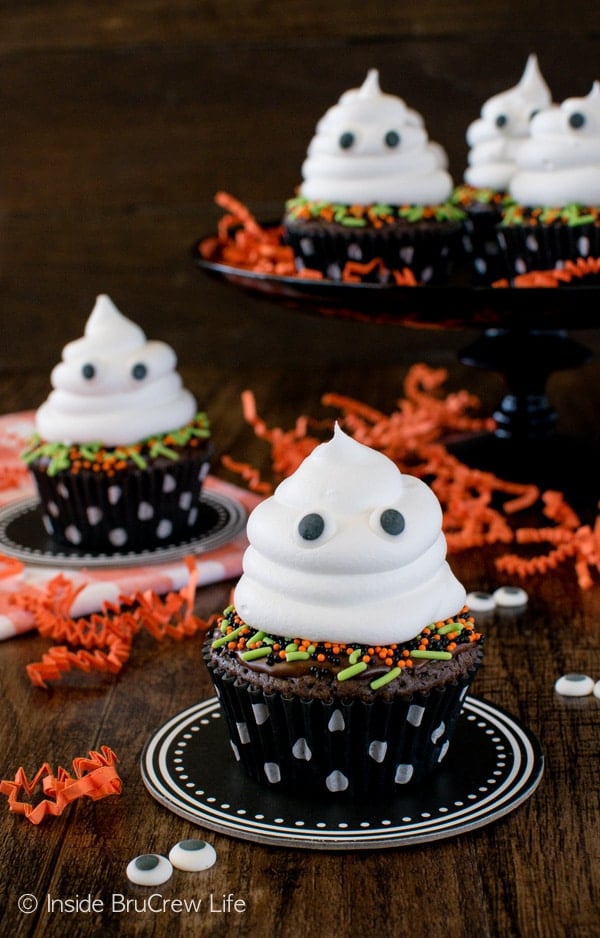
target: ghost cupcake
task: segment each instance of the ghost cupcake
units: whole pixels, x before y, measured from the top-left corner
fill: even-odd
[[[509,278],[534,270],[546,270],[558,267],[568,261],[600,258],[600,83],[595,81],[588,96],[567,98],[561,105],[541,111],[532,119],[530,137],[519,150],[516,159],[516,171],[512,177],[509,188],[513,203],[503,214],[499,234],[507,262]]]
[[[482,659],[482,638],[465,606],[465,592],[447,564],[440,504],[426,483],[400,472],[388,457],[353,440],[337,427],[333,439],[321,445],[250,515],[242,578],[205,649],[205,659],[227,720],[233,752],[252,778],[269,786],[301,793],[363,797],[393,794],[429,775],[445,758],[463,701]]]
[[[500,220],[502,208],[511,202],[509,186],[516,169],[516,158],[520,148],[529,136],[532,117],[540,110],[549,107],[552,101],[551,93],[541,73],[536,54],[530,54],[523,73],[516,86],[495,94],[484,103],[479,117],[468,126],[466,138],[469,147],[467,168],[464,174],[464,184],[456,188],[453,199],[467,212],[464,243],[476,282],[491,282],[506,273],[496,231],[496,226]]]
[[[332,281],[363,278],[392,283],[407,271],[416,283],[435,283],[445,280],[459,241],[463,213],[449,202],[454,184],[447,170],[447,157],[441,145],[429,139],[422,117],[399,97],[381,92],[377,70],[371,69],[361,87],[347,91],[319,122],[302,167],[302,182],[297,196],[287,202],[283,223],[286,240],[293,249],[298,272],[313,271]]]
[[[88,552],[138,552],[191,539],[201,523],[200,500],[202,484],[209,469],[212,447],[207,416],[198,410],[194,396],[182,386],[174,351],[162,341],[147,341],[142,329],[121,314],[107,295],[99,295],[81,338],[68,343],[51,375],[52,392],[35,414],[36,432],[23,454],[38,488],[47,530],[60,545]]]

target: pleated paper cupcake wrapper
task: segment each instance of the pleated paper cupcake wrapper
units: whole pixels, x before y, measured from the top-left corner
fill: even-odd
[[[498,236],[498,223],[501,217],[500,212],[493,206],[481,203],[466,209],[466,218],[464,222],[462,238],[462,244],[464,256],[470,266],[473,282],[478,285],[488,285],[498,280],[508,276],[507,263]]]
[[[406,268],[412,271],[417,281],[433,284],[442,283],[446,280],[460,249],[461,224],[452,222],[432,223],[425,226],[411,225],[386,227],[377,230],[326,228],[317,226],[298,229],[292,225],[286,229],[286,241],[294,252],[297,269],[308,268],[318,270],[328,279],[340,281],[345,265],[349,260],[364,264],[376,259],[381,259],[386,272],[377,269],[364,280],[394,283],[391,270],[401,271]]]
[[[34,464],[31,468],[42,504],[46,529],[57,541],[71,547],[94,551],[137,551],[167,546],[193,534],[202,519],[199,510],[202,484],[211,466],[205,452],[199,457],[116,473],[113,477],[85,470],[75,473],[64,471],[51,478]]]
[[[579,258],[600,257],[600,226],[590,223],[571,227],[565,224],[550,224],[546,226],[514,226],[498,227],[498,236],[500,245],[507,263],[507,276],[512,277],[533,270],[546,270],[553,269],[566,260],[575,261]]]
[[[302,795],[340,796],[358,799],[390,796],[423,780],[439,766],[448,751],[462,704],[480,663],[481,658],[463,679],[438,690],[388,700],[380,698],[368,703],[357,699],[346,702],[330,702],[267,693],[229,675],[207,660],[208,666],[227,725],[234,757],[252,779],[271,788]]]

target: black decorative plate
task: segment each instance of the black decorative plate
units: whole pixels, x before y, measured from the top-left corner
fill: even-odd
[[[215,240],[209,236],[201,239],[193,247],[193,260],[200,269],[246,291],[310,312],[368,321],[445,328],[489,328],[493,327],[526,329],[593,329],[598,327],[599,317],[600,289],[593,285],[564,286],[557,288],[498,288],[470,285],[467,273],[459,267],[449,278],[447,284],[411,287],[367,282],[353,283],[278,275],[247,270],[222,262],[216,254],[206,259],[201,253],[202,242]]]
[[[203,491],[201,503],[201,523],[194,533],[193,537],[162,547],[140,551],[101,553],[96,554],[57,544],[47,532],[43,522],[43,515],[37,495],[11,503],[0,509],[0,552],[26,563],[63,568],[100,567],[121,567],[161,563],[174,560],[189,554],[195,554],[207,552],[232,540],[245,526],[247,514],[243,506],[233,499],[217,492]]]
[[[216,696],[175,715],[152,736],[144,750],[141,762],[142,778],[151,795],[173,813],[201,826],[235,838],[271,845],[327,850],[372,849],[427,843],[488,825],[517,808],[534,792],[543,775],[543,755],[537,738],[504,710],[480,699],[467,697],[449,753],[437,775],[414,791],[399,793],[395,798],[373,805],[331,800],[307,800],[266,789],[248,778],[234,759]]]

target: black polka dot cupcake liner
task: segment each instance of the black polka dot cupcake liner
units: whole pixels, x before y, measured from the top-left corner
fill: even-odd
[[[234,757],[252,779],[270,788],[301,795],[360,799],[392,796],[420,782],[438,768],[448,752],[463,702],[482,660],[482,653],[463,678],[443,688],[388,700],[381,698],[368,702],[356,698],[330,702],[266,692],[226,673],[207,657],[206,661],[227,726]]]
[[[329,227],[317,223],[305,222],[296,224],[288,223],[285,227],[285,240],[293,250],[297,270],[310,269],[320,271],[327,280],[342,281],[346,263],[368,264],[375,260],[381,260],[381,264],[362,278],[366,282],[395,283],[392,271],[410,270],[419,283],[436,284],[445,282],[460,251],[461,222],[409,223],[385,226],[380,229],[355,229],[333,224]]]
[[[44,523],[49,534],[60,544],[89,552],[135,552],[169,546],[193,535],[201,522],[200,502],[203,482],[211,467],[206,451],[175,461],[165,460],[143,469],[129,468],[110,476],[106,473],[82,470],[78,472],[62,471],[51,477],[35,463],[30,466],[41,500]]]
[[[463,227],[462,242],[463,254],[470,267],[472,280],[476,285],[490,285],[495,281],[505,278],[508,274],[506,259],[498,237],[498,226],[501,216],[500,211],[492,205],[482,203],[465,208],[466,216]]]
[[[507,269],[506,276],[513,277],[534,270],[548,270],[556,268],[560,263],[568,260],[576,261],[580,258],[593,258],[600,257],[600,225],[589,223],[574,225],[555,222],[544,225],[499,225],[497,229],[498,239]]]

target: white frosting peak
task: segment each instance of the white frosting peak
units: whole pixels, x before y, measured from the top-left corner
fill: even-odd
[[[234,600],[238,613],[249,625],[276,634],[317,640],[382,644],[410,640],[427,625],[460,612],[467,596],[446,562],[446,543],[441,529],[442,514],[438,499],[423,481],[402,473],[387,456],[351,439],[337,426],[332,440],[317,447],[302,463],[296,472],[280,484],[273,495],[257,506],[249,517],[247,533],[250,544],[243,558],[243,575],[235,590]]]
[[[506,91],[494,95],[483,104],[480,117],[468,126],[466,137],[470,150],[468,157],[469,166],[464,175],[465,182],[478,188],[490,188],[500,191],[506,191],[515,170],[515,161],[520,148],[529,135],[532,116],[535,112],[551,105],[551,93],[541,74],[536,54],[531,54],[528,58],[524,72],[518,84]]]
[[[196,402],[191,393],[183,388],[181,379],[176,370],[176,356],[171,347],[162,342],[146,340],[143,330],[120,313],[108,296],[100,295],[86,324],[83,337],[68,343],[63,350],[62,360],[51,372],[52,392],[36,413],[36,429],[43,439],[51,442],[76,443],[102,443],[108,446],[117,446],[135,443],[150,436],[177,429],[192,420],[196,411]]]
[[[449,198],[453,183],[446,170],[447,156],[439,144],[429,141],[422,117],[407,106],[401,98],[381,91],[378,71],[371,68],[360,88],[350,89],[342,94],[337,104],[329,109],[318,123],[302,167],[301,195],[310,200],[323,200],[345,204],[368,204],[380,202],[391,204],[437,204]]]
[[[549,90],[543,77],[540,70],[538,60],[536,55],[532,53],[528,57],[523,74],[517,86],[517,88],[522,97],[531,101],[542,101],[549,98]]]
[[[136,349],[145,342],[145,336],[141,328],[123,316],[107,295],[102,294],[97,297],[95,305],[89,317],[84,330],[84,337],[68,343],[63,350],[63,360],[75,359],[83,354],[93,346],[99,351],[113,350],[116,342],[123,351]]]
[[[517,159],[517,171],[511,182],[510,191],[514,199],[527,206],[540,206],[563,207],[571,202],[591,206],[600,205],[600,83],[596,80],[587,96],[567,98],[561,105],[546,109],[537,114],[532,121],[530,139],[520,148]]]
[[[378,70],[373,68],[368,71],[365,79],[359,91],[357,96],[362,99],[375,98],[381,95]]]

